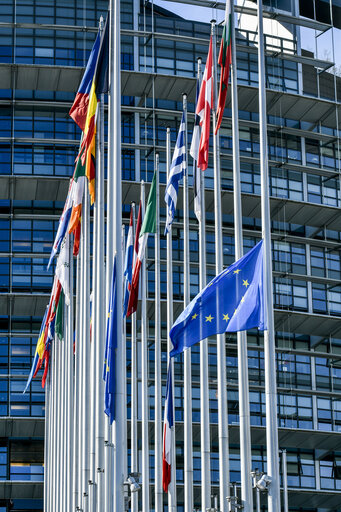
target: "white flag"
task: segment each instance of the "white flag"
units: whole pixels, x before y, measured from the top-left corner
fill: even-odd
[[[70,254],[69,247],[69,234],[67,233],[64,238],[61,245],[59,256],[58,256],[55,274],[62,286],[64,293],[65,298],[65,302],[68,306],[70,303],[70,268],[70,262],[69,258]]]

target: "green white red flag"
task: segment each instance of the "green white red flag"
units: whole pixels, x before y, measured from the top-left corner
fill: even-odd
[[[231,4],[230,0],[226,0],[225,20],[222,37],[219,55],[218,59],[218,63],[221,67],[221,71],[219,91],[217,106],[216,126],[215,133],[219,130],[221,124],[226,102],[228,84],[231,61]]]

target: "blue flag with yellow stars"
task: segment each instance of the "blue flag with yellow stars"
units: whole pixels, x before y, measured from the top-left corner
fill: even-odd
[[[117,303],[116,292],[117,288],[116,277],[116,255],[114,259],[109,307],[107,322],[106,338],[105,355],[103,371],[103,379],[105,382],[104,411],[109,417],[110,423],[112,423],[115,418],[115,402],[116,380],[115,371],[117,340]]]
[[[217,276],[194,298],[178,318],[170,331],[170,337],[174,348],[170,353],[171,358],[200,341],[211,336],[227,332],[235,332],[255,328],[266,330],[266,316],[265,293],[263,283],[263,241],[260,241],[252,250]]]

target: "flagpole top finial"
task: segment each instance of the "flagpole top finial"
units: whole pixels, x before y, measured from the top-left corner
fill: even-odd
[[[215,25],[216,23],[216,19],[213,19],[210,21],[211,25]]]
[[[200,57],[198,57],[197,60],[198,63],[201,63],[202,62],[202,58]]]

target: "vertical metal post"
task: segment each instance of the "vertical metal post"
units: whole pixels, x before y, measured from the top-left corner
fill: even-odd
[[[217,334],[217,364],[218,386],[218,430],[219,452],[219,470],[220,480],[219,484],[220,504],[220,508],[221,512],[227,512],[227,502],[226,497],[230,496],[229,473],[229,451],[228,428],[228,418],[226,370],[226,357],[225,334]],[[214,146],[214,200],[215,222],[216,273],[217,275],[223,270],[222,231],[221,187],[219,137],[219,133],[213,136]],[[214,84],[214,99],[212,112],[213,114],[213,130],[215,133],[216,119],[217,83],[215,21],[211,22],[212,28],[213,48]]]
[[[289,512],[288,497],[288,490],[287,469],[287,453],[285,449],[282,449],[282,468],[283,488],[283,506],[284,512]]]
[[[155,158],[156,180],[156,222],[155,245],[155,512],[162,512],[163,508],[162,470],[162,394],[161,371],[161,313],[160,274],[160,208],[159,185],[159,154],[156,153]]]
[[[262,227],[262,234],[264,242],[264,269],[265,289],[267,308],[267,322],[268,330],[264,332],[265,385],[266,405],[266,427],[267,449],[267,471],[271,481],[268,493],[268,512],[280,512],[280,496],[279,473],[277,407],[276,369],[275,340],[273,305],[272,261],[271,252],[271,219],[269,195],[268,161],[267,132],[266,93],[265,86],[266,74],[264,53],[263,14],[262,0],[258,0],[258,34],[259,38],[258,47],[259,100],[260,149],[261,193]]]
[[[173,287],[172,264],[172,226],[171,226],[167,235],[167,333],[170,332],[173,322]],[[172,448],[171,458],[172,456],[171,465],[171,481],[168,490],[168,510],[171,512],[176,512],[177,507],[176,490],[176,458],[175,427],[175,421],[172,433]],[[169,176],[171,161],[170,127],[167,127],[166,150],[166,155],[167,161],[166,165],[167,169],[167,177]],[[174,398],[175,379],[174,370],[174,360],[168,356],[172,347],[170,339],[168,335],[167,342],[167,363],[172,365],[172,372],[173,378],[172,385],[173,387],[172,394]],[[174,399],[173,402],[173,417],[175,418],[175,412]]]
[[[247,343],[247,332],[237,332],[238,358],[238,377],[240,436],[241,491],[241,499],[244,512],[253,512],[253,500],[251,470],[251,441],[250,418],[249,393],[248,366]],[[231,0],[231,26],[232,63],[231,70],[231,95],[232,105],[233,169],[234,211],[235,241],[235,260],[240,259],[243,255],[242,211],[241,198],[240,164],[239,145],[238,101],[237,78],[237,65],[236,52],[234,0]]]
[[[73,341],[74,309],[73,278],[73,250],[72,245],[70,242],[69,253],[69,259],[70,265],[69,269],[70,303],[67,309],[67,343],[66,347],[67,367],[67,391],[68,401],[67,432],[68,445],[67,450],[67,461],[68,465],[67,474],[67,512],[72,512],[73,494],[73,484],[75,473],[75,468],[76,462],[74,458],[74,434],[73,430],[74,412],[74,360]]]
[[[192,386],[191,363],[191,348],[184,351],[184,508],[185,512],[193,512],[193,464],[192,447],[193,443],[192,438]],[[188,169],[187,146],[187,95],[183,94],[183,109],[185,120],[185,131],[184,140],[185,144],[186,172],[183,178],[183,224],[184,234],[183,238],[184,250],[184,309],[190,303],[190,266],[189,243],[189,221],[188,186]]]
[[[73,350],[73,344],[75,341],[74,374],[74,386],[73,401],[74,405],[73,428],[73,437],[74,441],[73,448],[73,459],[74,463],[73,470],[73,486],[72,511],[74,512],[79,503],[80,488],[79,483],[80,464],[79,455],[79,444],[78,427],[79,423],[80,385],[79,375],[80,367],[80,331],[79,333],[80,325],[80,254],[77,259],[76,272],[76,322],[75,320],[76,336],[74,341],[72,338],[72,352]],[[71,292],[69,297],[72,297]]]

